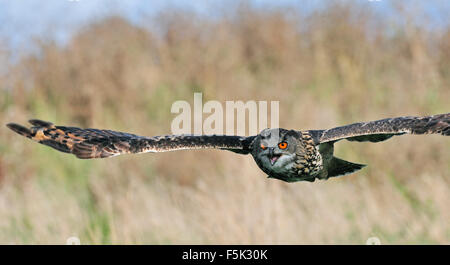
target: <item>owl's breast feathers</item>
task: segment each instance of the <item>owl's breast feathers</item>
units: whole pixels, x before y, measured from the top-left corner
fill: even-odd
[[[272,172],[270,168],[266,169],[257,162],[261,169],[269,175],[269,177],[279,179],[287,182],[306,181],[313,181],[317,178],[322,178],[321,173],[325,171],[323,171],[323,160],[321,155],[317,147],[314,134],[309,131],[296,131],[296,142],[295,157],[294,162],[292,167],[286,168],[285,174],[280,174],[276,172]]]
[[[316,145],[312,136],[308,131],[300,131],[299,140],[296,153],[296,159],[295,163],[296,165],[295,169],[297,174],[301,177],[303,176],[308,177],[317,176],[315,175],[319,174],[323,167],[322,164],[322,158],[319,152],[316,147]]]

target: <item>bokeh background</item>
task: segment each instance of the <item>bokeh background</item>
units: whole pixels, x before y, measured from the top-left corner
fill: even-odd
[[[353,175],[312,183],[299,182],[289,184],[266,178],[250,157],[222,151],[185,151],[157,154],[130,155],[101,160],[80,160],[17,136],[3,125],[9,122],[25,123],[29,118],[39,118],[63,125],[114,129],[144,135],[158,135],[170,133],[172,103],[178,100],[193,101],[193,92],[203,92],[204,100],[280,100],[280,127],[300,129],[322,129],[353,122],[405,115],[424,115],[450,112],[450,7],[446,1],[203,1],[119,1],[93,0],[11,1],[1,0],[0,5],[0,122],[3,126],[0,130],[0,244],[64,244],[69,237],[78,236],[83,244],[229,244],[233,243],[260,244],[364,244],[369,237],[377,236],[383,244],[450,244],[450,141],[440,136],[402,136],[378,144],[341,142],[336,145],[337,156],[350,161],[369,164],[367,168]]]

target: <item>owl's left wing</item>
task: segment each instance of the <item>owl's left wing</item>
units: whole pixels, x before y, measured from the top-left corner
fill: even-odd
[[[83,129],[75,127],[57,126],[49,122],[38,120],[30,120],[29,122],[33,125],[30,129],[14,123],[7,124],[8,127],[17,133],[62,152],[71,153],[82,159],[103,158],[124,154],[154,152],[162,152],[189,149],[203,149],[207,148],[224,149],[243,154],[248,154],[251,150],[251,142],[255,136],[246,137],[219,135],[172,135],[149,137],[145,137],[127,133],[109,130],[89,129]]]
[[[326,130],[315,130],[309,131],[317,144],[337,141],[343,139],[362,142],[363,141],[377,142],[386,140],[395,135],[410,134],[440,134],[446,136],[450,136],[450,113],[441,114],[423,117],[411,117],[407,116],[403,117],[391,118],[368,122],[362,122],[334,128]]]

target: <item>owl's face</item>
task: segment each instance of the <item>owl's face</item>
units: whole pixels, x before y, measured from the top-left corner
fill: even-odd
[[[269,174],[290,176],[293,172],[292,168],[295,164],[298,139],[297,132],[283,129],[266,129],[261,132],[256,140],[255,140],[252,154],[260,167]]]

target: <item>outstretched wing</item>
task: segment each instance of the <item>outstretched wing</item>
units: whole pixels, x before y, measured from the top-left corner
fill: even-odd
[[[357,123],[325,130],[319,130],[311,131],[311,134],[315,136],[317,143],[322,143],[336,141],[343,139],[351,141],[364,141],[377,142],[386,140],[395,135],[408,134],[441,134],[445,136],[450,136],[450,113],[423,117],[404,117],[390,118],[374,121]]]
[[[227,136],[221,135],[204,135],[200,136],[190,135],[172,135],[149,137],[145,137],[132,134],[109,130],[89,129],[83,129],[75,127],[56,126],[49,122],[38,120],[30,120],[29,122],[33,125],[30,129],[14,123],[7,124],[8,127],[17,133],[62,152],[71,153],[82,159],[103,158],[124,154],[134,153],[157,152],[162,152],[187,149],[200,149],[209,148],[224,149],[243,154],[250,153],[251,142],[254,137]]]

